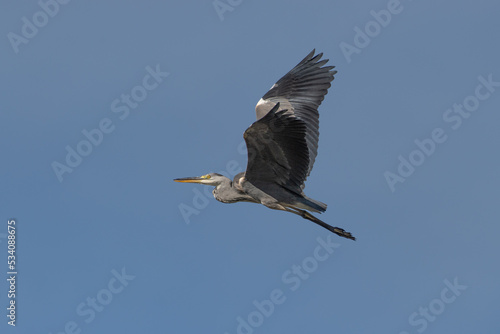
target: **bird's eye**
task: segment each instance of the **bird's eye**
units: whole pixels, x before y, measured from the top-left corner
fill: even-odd
[[[210,179],[211,177],[211,175],[207,174],[205,175],[203,175],[202,178],[206,179]]]

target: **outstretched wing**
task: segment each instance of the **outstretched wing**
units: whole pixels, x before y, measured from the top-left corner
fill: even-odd
[[[315,50],[312,50],[301,62],[274,84],[271,88],[261,99],[256,106],[257,119],[260,119],[269,113],[269,111],[279,103],[280,105],[278,112],[287,109],[287,113],[293,115],[304,122],[306,126],[305,140],[306,140],[309,157],[306,178],[310,173],[313,167],[317,154],[319,135],[319,114],[317,110],[324,98],[337,71],[333,70],[334,66],[323,66],[328,62],[328,58],[320,61],[322,53],[314,56]]]
[[[309,163],[309,156],[308,149],[305,137],[307,128],[306,123],[284,110],[279,110],[281,104],[277,103],[266,115],[254,123],[245,131],[244,136],[248,152],[248,163],[245,178],[257,187],[266,183],[276,183],[298,194],[302,192],[301,186],[307,176],[307,170]]]

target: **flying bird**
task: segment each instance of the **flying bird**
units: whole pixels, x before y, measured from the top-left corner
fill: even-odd
[[[341,228],[331,226],[309,213],[323,213],[328,205],[306,196],[304,192],[305,182],[311,172],[317,155],[319,135],[319,117],[318,108],[326,95],[337,71],[333,70],[336,66],[325,66],[329,59],[320,60],[323,53],[315,55],[314,49],[290,71],[275,83],[271,88],[258,102],[255,108],[257,119],[244,133],[248,155],[247,170],[236,175],[232,181],[221,174],[211,173],[198,177],[177,178],[175,182],[196,183],[214,186],[213,194],[216,200],[225,203],[247,202],[260,203],[271,209],[291,212],[317,224],[340,236],[354,240],[356,239],[350,233]]]

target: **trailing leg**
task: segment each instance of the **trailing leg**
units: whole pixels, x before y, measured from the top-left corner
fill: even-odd
[[[330,226],[330,225],[313,216],[313,215],[308,212],[304,210],[293,208],[286,208],[286,211],[299,215],[303,218],[311,221],[319,225],[340,236],[343,237],[353,240],[355,240],[355,238],[351,233],[344,230],[344,229],[337,227]]]

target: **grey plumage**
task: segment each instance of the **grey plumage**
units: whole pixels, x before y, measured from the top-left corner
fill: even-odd
[[[275,104],[280,103],[281,110],[286,109],[291,113],[306,123],[306,134],[305,138],[307,143],[309,156],[309,163],[307,173],[307,177],[310,174],[317,155],[319,136],[319,116],[318,109],[324,99],[337,71],[333,70],[335,66],[323,66],[328,62],[328,58],[320,61],[322,53],[314,56],[315,50],[313,50],[289,72],[277,81],[275,85],[262,97],[261,102],[257,104],[256,109],[257,119],[262,118]]]
[[[319,135],[319,114],[317,110],[324,98],[336,72],[333,66],[324,66],[329,60],[321,60],[322,54],[314,55],[314,50],[289,72],[274,84],[258,103],[256,107],[257,120],[245,131],[244,136],[248,152],[247,171],[236,175],[232,181],[222,175],[213,173],[198,177],[183,178],[173,180],[179,182],[192,182],[215,186],[213,193],[217,200],[226,203],[233,203],[242,201],[260,203],[272,209],[290,212],[314,222],[343,237],[355,240],[351,234],[338,227],[332,227],[312,215],[308,211],[321,213],[326,210],[327,205],[307,197],[303,191],[306,179],[310,174],[317,155]]]
[[[308,147],[305,140],[306,130],[306,123],[291,115],[286,113],[288,109],[283,109],[279,112],[279,103],[265,115],[265,116],[254,123],[245,131],[244,136],[249,156],[245,178],[249,181],[256,185],[263,183],[275,183],[286,188],[291,191],[300,194],[301,192],[301,186],[305,179],[308,171],[309,160]]]

